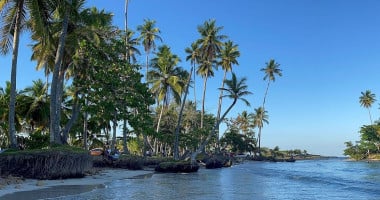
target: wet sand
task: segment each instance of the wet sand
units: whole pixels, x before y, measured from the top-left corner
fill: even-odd
[[[15,183],[1,187],[0,190],[0,200],[4,199],[11,200],[16,199],[14,200],[27,199],[29,200],[36,199],[53,198],[62,196],[73,195],[91,191],[98,188],[103,188],[105,183],[111,182],[115,180],[127,179],[139,177],[144,176],[150,176],[154,172],[147,170],[137,170],[137,171],[118,169],[106,169],[94,175],[84,177],[84,178],[71,179],[55,180],[40,180],[28,179],[20,183]]]

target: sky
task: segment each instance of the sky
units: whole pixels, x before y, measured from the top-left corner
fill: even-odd
[[[196,27],[211,19],[215,19],[217,25],[223,27],[221,32],[238,45],[241,55],[238,60],[239,66],[233,66],[233,70],[239,78],[246,77],[248,88],[253,94],[245,98],[252,104],[249,108],[242,101],[236,105],[227,117],[235,117],[244,110],[250,113],[262,104],[267,82],[263,80],[264,73],[260,71],[270,59],[275,59],[282,70],[283,76],[277,78],[270,86],[265,106],[269,116],[269,124],[264,126],[262,133],[262,145],[271,148],[278,146],[282,149],[305,149],[310,153],[335,156],[342,156],[346,141],[356,141],[360,139],[358,132],[361,126],[370,123],[368,111],[359,105],[359,97],[362,91],[370,90],[380,98],[380,14],[380,1],[374,0],[268,0],[264,1],[254,0],[239,0],[235,1],[219,0],[129,0],[128,15],[128,27],[135,31],[137,26],[143,24],[143,19],[153,19],[160,30],[163,42],[157,42],[158,46],[165,44],[182,59],[180,66],[189,71],[190,63],[186,62],[184,49],[200,37]],[[19,89],[32,85],[32,81],[40,78],[44,80],[43,72],[35,70],[36,63],[30,61],[31,50],[27,32],[22,35],[18,62],[17,87]],[[113,24],[124,30],[124,0],[87,0],[87,6],[93,6],[114,13]],[[207,82],[206,107],[207,112],[216,114],[219,92],[224,72],[220,70]],[[0,57],[0,87],[4,87],[5,81],[10,79],[11,55]],[[200,104],[203,80],[197,76],[196,81],[197,100]],[[373,119],[379,119],[379,105],[377,101],[371,109]],[[140,63],[145,64],[145,53],[141,47],[142,56],[138,59]],[[232,101],[223,100],[223,113]],[[188,99],[193,100],[194,95],[191,89]]]

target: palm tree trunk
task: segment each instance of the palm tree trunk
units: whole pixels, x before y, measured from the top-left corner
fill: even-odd
[[[202,129],[204,125],[204,119],[205,107],[205,103],[206,89],[208,76],[207,74],[204,78],[203,91],[202,104],[201,119],[201,123],[200,128]]]
[[[87,136],[88,128],[88,113],[86,109],[84,113],[84,117],[83,122],[84,120],[83,127],[83,145],[85,150],[88,150],[88,144],[87,146],[88,140],[88,134]],[[88,104],[88,101],[86,97],[85,96],[85,103],[86,108]]]
[[[123,150],[124,154],[128,154],[129,152],[127,145],[127,134],[128,130],[127,125],[127,119],[124,119],[123,126]]]
[[[15,113],[16,107],[15,109],[16,99],[16,93],[17,63],[18,55],[19,41],[20,33],[21,19],[23,6],[24,2],[23,0],[19,0],[18,3],[17,8],[16,21],[13,39],[12,65],[11,70],[11,89],[10,93],[9,110],[8,120],[9,126],[9,134],[10,138],[11,148],[17,148],[16,130],[15,127]]]
[[[114,112],[114,117],[112,123],[113,121],[113,135],[111,145],[111,150],[113,151],[115,149],[116,143],[116,134],[117,124],[117,120],[116,115],[117,117],[117,113],[116,108]]]
[[[156,131],[157,134],[159,132],[160,124],[162,118],[164,107],[164,102],[163,105],[162,105],[159,117],[157,124]]]
[[[218,121],[220,117],[221,111],[222,102],[223,90],[220,90],[220,93],[218,105],[217,116],[216,120]],[[224,85],[226,78],[227,71],[225,69],[224,74],[224,75],[222,83],[221,88],[224,88]],[[216,131],[217,141],[217,145],[219,148],[219,124]]]
[[[129,0],[125,0],[125,27],[126,39],[125,44],[126,42],[126,56],[125,54],[127,61],[129,57],[128,48],[128,6]],[[129,62],[128,63],[129,65]]]
[[[195,69],[196,71],[195,66],[195,62],[193,65],[194,74],[193,72],[194,76],[194,89],[193,87],[194,93],[194,99],[195,111],[197,109],[197,105],[196,94],[196,76]]]
[[[78,92],[75,92],[74,100],[73,105],[72,114],[70,119],[62,131],[62,135],[63,141],[66,145],[67,143],[68,135],[70,131],[70,130],[76,121],[78,117],[79,113],[79,112],[81,108],[80,104],[78,102]],[[85,122],[87,119],[87,117],[85,117]],[[87,114],[86,112],[85,116]]]
[[[186,89],[185,91],[184,98],[182,101],[180,110],[178,118],[178,120],[175,132],[174,149],[174,159],[177,160],[179,159],[179,132],[181,124],[182,119],[182,115],[184,108],[184,104],[185,106],[187,96],[190,83],[191,77],[192,77],[193,67],[192,67],[190,71],[190,73],[187,82]]]
[[[265,112],[265,104],[268,91],[270,84],[270,79],[268,79],[268,81],[266,89],[264,96],[262,108],[263,108],[263,112]],[[258,142],[258,152],[261,157],[261,135],[262,127],[259,127]],[[262,117],[261,115],[261,119],[262,121]]]
[[[57,138],[54,136],[59,135],[59,126],[57,126],[57,124],[59,125],[59,118],[57,118],[57,109],[60,109],[60,107],[57,103],[57,94],[59,94],[57,90],[60,87],[56,87],[59,85],[59,75],[62,62],[67,31],[68,26],[69,16],[70,7],[69,6],[66,10],[65,16],[62,23],[62,27],[59,39],[59,41],[55,58],[55,63],[53,73],[51,89],[50,110],[50,143],[52,144],[57,143],[61,143],[61,138]],[[72,5],[72,0],[68,0],[68,5]]]
[[[228,108],[219,120],[216,121],[211,131],[207,137],[206,140],[204,140],[199,148],[193,153],[192,152],[191,159],[191,163],[193,164],[195,163],[195,159],[198,154],[203,150],[208,143],[210,139],[211,139],[213,135],[215,135],[216,130],[222,120],[224,120],[224,119],[229,112],[236,103],[237,102],[237,98],[235,98],[233,102]]]
[[[264,111],[265,111],[264,106],[265,106],[266,98],[268,91],[270,83],[270,79],[267,84],[266,90],[264,96],[263,102],[263,106],[262,106]]]
[[[260,125],[259,129],[258,138],[258,151],[260,157],[261,155],[261,132],[262,128]]]
[[[371,126],[373,123],[372,118],[369,106],[368,109],[370,120]]]
[[[60,69],[58,85],[57,84],[56,102],[57,102],[56,109],[56,115],[55,126],[57,127],[58,131],[54,133],[56,134],[55,137],[56,140],[60,140],[56,143],[63,144],[67,142],[66,140],[65,142],[61,134],[61,123],[60,125],[61,117],[61,108],[63,92],[64,84],[64,78],[65,70],[63,66],[64,65],[61,65]]]

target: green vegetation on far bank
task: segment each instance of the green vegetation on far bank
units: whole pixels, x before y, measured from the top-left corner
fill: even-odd
[[[345,141],[346,147],[343,154],[348,156],[354,160],[380,160],[380,121],[375,121],[373,124],[372,117],[370,110],[372,105],[376,100],[376,95],[369,90],[364,91],[366,92],[361,92],[361,96],[359,98],[359,102],[362,106],[368,110],[369,117],[371,125],[363,125],[360,129],[359,134],[360,132],[360,140],[354,143],[350,141],[346,142]]]

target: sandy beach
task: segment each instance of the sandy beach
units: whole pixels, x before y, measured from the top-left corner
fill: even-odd
[[[137,171],[121,169],[105,169],[93,175],[90,175],[83,178],[70,179],[54,180],[43,180],[27,179],[22,181],[20,180],[12,181],[11,183],[0,186],[0,199],[5,199],[9,200],[14,199],[23,199],[23,197],[27,197],[27,199],[31,199],[50,198],[57,197],[65,195],[74,194],[90,191],[94,189],[104,187],[104,184],[117,180],[133,178],[137,178],[143,176],[148,176],[155,172],[154,171],[148,170],[137,170]],[[44,196],[37,196],[42,194]]]

